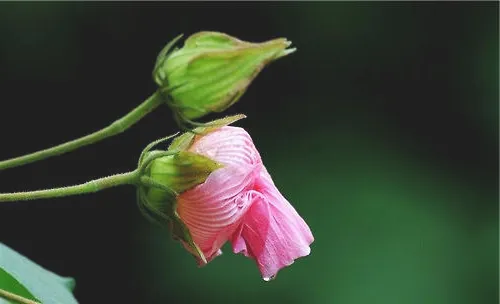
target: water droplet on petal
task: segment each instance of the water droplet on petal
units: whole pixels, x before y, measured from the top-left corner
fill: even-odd
[[[268,282],[269,281],[274,280],[276,277],[276,275],[273,275],[269,277],[263,277],[264,281]]]

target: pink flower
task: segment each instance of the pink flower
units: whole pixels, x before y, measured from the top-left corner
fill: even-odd
[[[194,241],[208,261],[221,254],[221,248],[226,241],[230,241],[234,252],[241,253],[255,260],[264,279],[268,280],[274,277],[280,269],[293,263],[295,259],[306,256],[310,253],[310,245],[314,239],[308,226],[292,206],[279,192],[263,164],[260,156],[247,132],[243,128],[227,126],[215,130],[203,136],[196,136],[188,151],[200,154],[221,163],[223,167],[212,172],[204,182],[180,194],[177,199],[177,214],[187,227]],[[205,264],[200,260],[200,264]]]

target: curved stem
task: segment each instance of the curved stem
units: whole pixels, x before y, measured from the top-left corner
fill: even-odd
[[[8,300],[13,301],[17,303],[26,304],[39,304],[39,303],[15,294],[7,291],[3,289],[0,289],[0,298],[4,298]]]
[[[137,107],[126,115],[104,128],[91,134],[53,147],[36,152],[2,161],[0,161],[0,170],[11,168],[27,164],[54,156],[63,154],[84,146],[89,145],[118,134],[126,130],[136,123],[154,109],[164,102],[164,99],[161,93],[157,91]]]
[[[9,193],[0,193],[0,202],[25,201],[29,200],[53,198],[77,195],[96,192],[109,188],[121,185],[130,184],[136,184],[140,179],[140,170],[136,170],[131,172],[114,175],[90,181],[82,184],[71,186],[49,189],[32,191]]]

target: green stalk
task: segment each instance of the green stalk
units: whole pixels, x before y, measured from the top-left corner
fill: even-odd
[[[104,128],[91,134],[85,136],[56,146],[22,156],[0,161],[0,170],[16,167],[66,153],[91,144],[95,143],[123,132],[133,125],[164,102],[164,100],[160,93],[157,91],[137,107],[126,115]]]
[[[131,172],[114,175],[90,181],[82,184],[64,187],[49,189],[32,191],[9,193],[0,193],[0,202],[26,201],[31,200],[63,197],[91,193],[100,191],[109,188],[122,185],[131,184],[137,184],[140,180],[140,170],[136,170]]]
[[[37,302],[31,300],[15,294],[7,291],[3,289],[0,289],[0,298],[3,298],[10,301],[11,302],[23,304],[39,304],[41,303]]]

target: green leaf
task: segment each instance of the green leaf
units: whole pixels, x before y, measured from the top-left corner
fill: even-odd
[[[24,256],[18,253],[0,242],[0,288],[12,293],[28,299],[38,301],[42,303],[56,303],[67,304],[78,303],[72,293],[75,286],[75,282],[73,278],[62,277],[38,265]],[[4,300],[0,297],[0,303],[11,303]]]
[[[0,268],[0,288],[14,294],[33,301],[40,301],[34,297],[26,288],[13,277],[3,269]],[[3,303],[4,299],[0,297],[0,303]],[[12,302],[6,301],[9,303],[15,303],[17,302]]]

